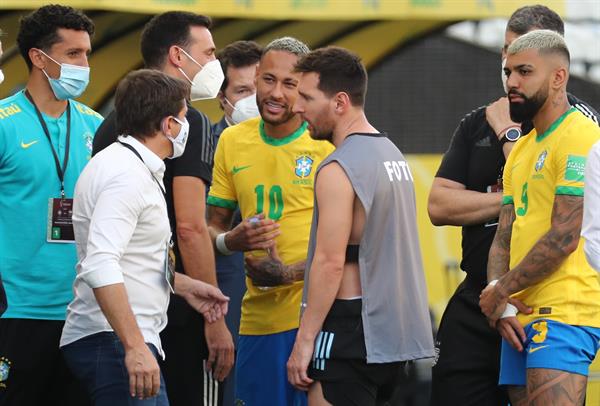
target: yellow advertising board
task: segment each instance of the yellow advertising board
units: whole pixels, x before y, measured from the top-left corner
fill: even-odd
[[[170,10],[186,10],[205,14],[215,17],[257,18],[278,19],[316,19],[363,20],[376,19],[380,20],[393,19],[429,19],[452,20],[477,19],[492,17],[508,17],[517,8],[525,4],[522,0],[139,0],[127,2],[120,0],[65,0],[60,3],[83,9],[91,9],[147,13],[158,13]],[[1,0],[0,9],[22,9],[35,8],[48,4],[48,0]],[[537,0],[536,3],[545,4],[563,16],[566,8],[565,0]]]

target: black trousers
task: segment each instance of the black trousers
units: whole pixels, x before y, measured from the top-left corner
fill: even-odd
[[[501,338],[497,331],[489,326],[486,318],[482,313],[479,306],[479,296],[484,286],[471,282],[468,278],[460,285],[450,300],[442,318],[436,341],[439,352],[439,357],[432,370],[432,387],[431,406],[443,406],[504,406],[509,403],[504,389],[498,386]]]
[[[91,404],[83,385],[78,382],[68,369],[59,348],[59,343],[64,321],[26,319],[0,319],[0,406],[37,406],[41,405],[54,406],[87,406]]]
[[[165,353],[165,360],[159,362],[164,377],[170,406],[187,406],[194,405],[217,406],[223,405],[223,391],[224,385],[212,378],[212,373],[206,371],[205,362],[209,354],[204,332],[204,318],[192,309],[182,298],[172,295],[168,313],[168,323],[165,329],[160,334],[162,346]]]

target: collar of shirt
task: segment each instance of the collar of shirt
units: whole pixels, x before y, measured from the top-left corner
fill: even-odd
[[[142,143],[138,140],[132,136],[126,136],[120,135],[118,138],[119,141],[127,144],[133,147],[139,153],[142,158],[145,165],[150,171],[153,176],[162,181],[165,169],[165,165],[163,161],[153,152],[149,149]]]

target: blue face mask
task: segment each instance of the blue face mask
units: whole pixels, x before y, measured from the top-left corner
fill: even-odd
[[[58,100],[65,100],[79,97],[85,90],[89,82],[90,68],[58,62],[44,52],[40,50],[42,53],[55,63],[61,67],[59,79],[56,79],[49,77],[45,70],[42,70],[48,79],[51,87],[55,95]]]

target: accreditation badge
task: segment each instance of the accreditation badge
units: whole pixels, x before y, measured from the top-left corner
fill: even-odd
[[[175,268],[176,260],[175,253],[173,248],[174,246],[173,241],[169,240],[166,245],[165,262],[165,278],[171,292],[175,293],[174,289],[175,277]]]
[[[47,242],[54,243],[75,243],[72,219],[73,209],[73,199],[61,198],[50,198],[48,206],[47,238]]]

